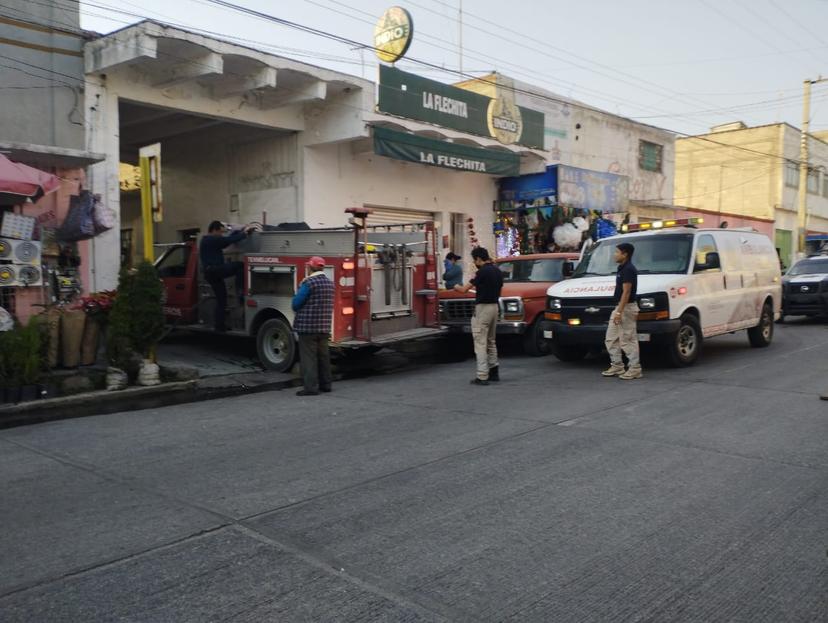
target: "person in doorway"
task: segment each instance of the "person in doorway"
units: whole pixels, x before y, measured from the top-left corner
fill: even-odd
[[[462,285],[463,279],[463,273],[462,266],[457,262],[462,258],[452,252],[450,252],[446,255],[445,262],[446,269],[443,275],[446,289],[452,289],[458,285]]]
[[[618,265],[614,298],[616,307],[611,316],[605,339],[605,344],[611,360],[611,366],[601,374],[606,377],[618,377],[625,380],[640,379],[643,375],[641,367],[637,334],[637,317],[639,310],[636,300],[637,292],[637,270],[632,262],[635,247],[627,242],[616,246],[615,260]],[[622,353],[628,358],[628,368],[624,367]]]
[[[313,396],[332,391],[332,376],[329,347],[334,300],[334,283],[324,274],[325,262],[321,257],[312,257],[308,262],[306,268],[307,275],[293,299],[292,306],[295,313],[294,329],[298,335],[301,367],[303,376],[304,388],[296,393],[300,396]]]
[[[503,275],[494,263],[485,248],[477,247],[472,252],[472,257],[478,270],[474,278],[466,285],[456,285],[453,289],[464,294],[475,287],[475,310],[471,322],[477,366],[476,378],[470,382],[476,385],[487,385],[500,380],[496,340],[496,327],[499,316],[499,300],[503,284]]]
[[[243,262],[226,262],[223,253],[223,249],[246,238],[249,233],[255,228],[250,224],[226,236],[227,229],[223,223],[217,220],[209,223],[207,235],[202,237],[199,249],[199,257],[205,279],[210,285],[213,290],[215,297],[214,327],[216,332],[222,333],[227,331],[226,321],[227,293],[225,279],[234,277],[237,295],[241,298],[243,289]]]

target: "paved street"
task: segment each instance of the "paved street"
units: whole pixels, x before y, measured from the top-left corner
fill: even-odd
[[[744,333],[711,341],[699,365],[688,370],[648,367],[644,381],[600,379],[603,359],[571,364],[510,354],[502,363],[502,384],[483,388],[471,387],[472,361],[427,365],[403,372],[341,382],[330,396],[299,398],[285,391],[155,410],[61,421],[0,432],[0,467],[3,477],[0,511],[0,621],[99,621],[697,621],[781,622],[826,620],[828,519],[828,403],[818,400],[828,387],[828,329],[824,323],[777,324],[776,342],[767,350],[750,350]]]

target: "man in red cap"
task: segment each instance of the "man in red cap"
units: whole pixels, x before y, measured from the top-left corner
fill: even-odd
[[[300,359],[304,382],[304,389],[296,393],[300,396],[310,396],[317,395],[321,392],[330,392],[332,388],[332,376],[330,360],[329,347],[334,300],[334,285],[324,273],[325,262],[323,258],[314,255],[306,265],[306,276],[292,302],[292,307],[295,313],[294,328],[299,338]]]

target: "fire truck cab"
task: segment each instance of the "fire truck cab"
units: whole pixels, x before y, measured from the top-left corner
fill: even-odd
[[[292,326],[294,315],[290,303],[306,274],[306,262],[313,256],[322,256],[326,262],[325,272],[335,286],[334,314],[332,324],[331,347],[344,350],[378,347],[442,333],[438,315],[436,236],[433,222],[374,226],[367,224],[370,209],[347,209],[353,216],[350,227],[285,231],[266,227],[225,251],[226,259],[242,261],[244,265],[244,292],[235,292],[232,278],[226,281],[228,292],[227,335],[255,338],[260,362],[266,369],[288,371],[296,360],[297,348]],[[215,305],[213,289],[204,279],[199,266],[197,240],[167,245],[155,264],[165,287],[166,298],[164,310],[167,320],[179,328],[204,331],[212,331]]]

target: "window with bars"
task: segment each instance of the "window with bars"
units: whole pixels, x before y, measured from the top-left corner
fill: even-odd
[[[642,140],[639,140],[639,168],[646,171],[657,172],[662,172],[663,146],[658,144]]]
[[[795,162],[787,161],[785,168],[785,186],[793,188],[799,188],[799,167]]]

